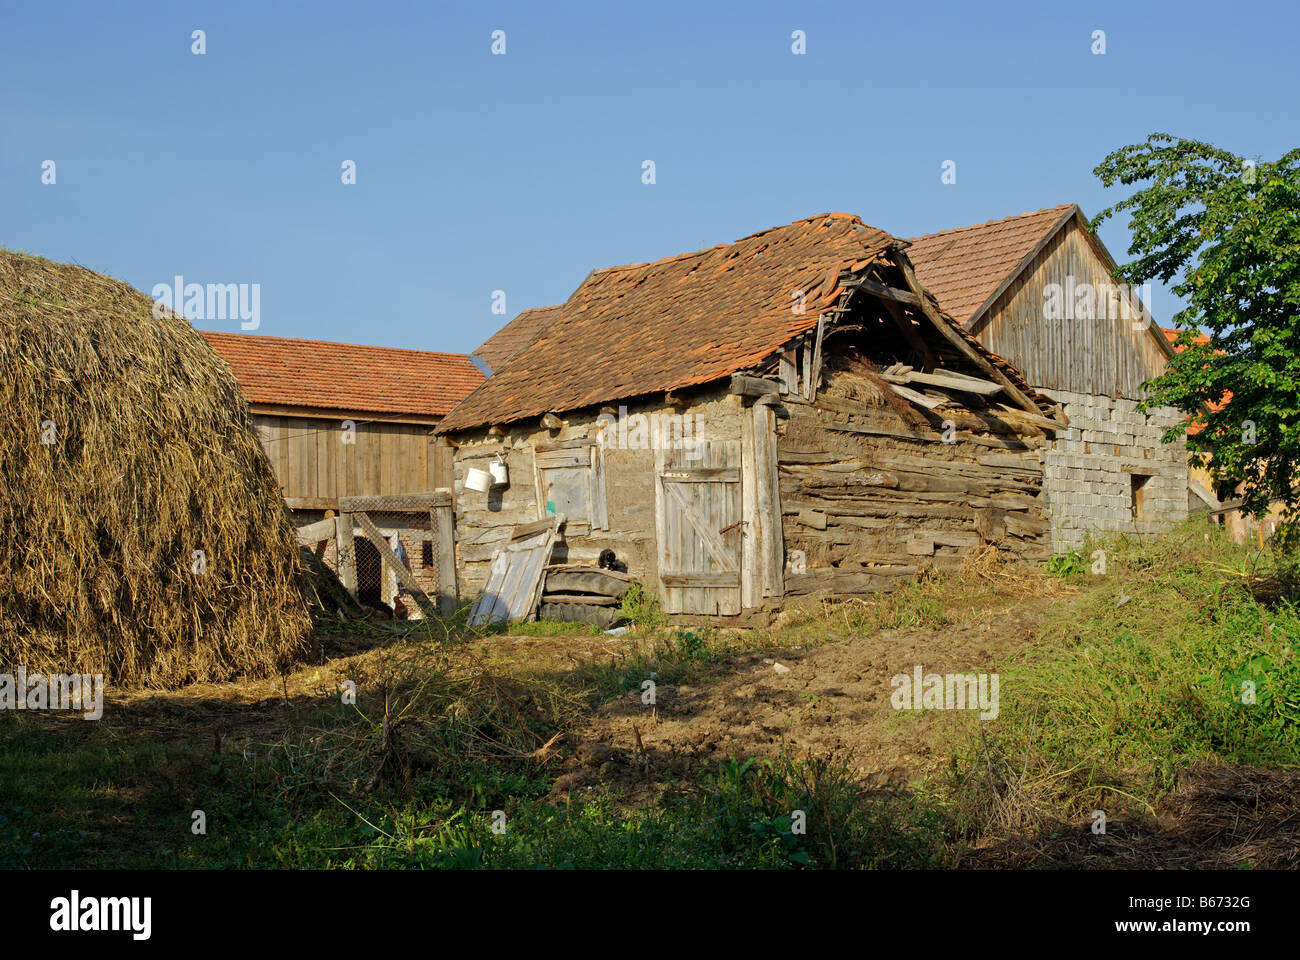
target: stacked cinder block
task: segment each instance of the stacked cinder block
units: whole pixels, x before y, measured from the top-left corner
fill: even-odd
[[[1133,400],[1051,390],[1052,397],[1062,403],[1072,425],[1059,433],[1045,457],[1044,491],[1052,520],[1052,550],[1057,553],[1082,546],[1091,533],[1111,531],[1145,534],[1161,532],[1187,516],[1187,456],[1184,442],[1162,443],[1163,431],[1181,420],[1181,413],[1169,407],[1142,414]],[[1133,482],[1135,475],[1141,485],[1139,516],[1135,516]]]

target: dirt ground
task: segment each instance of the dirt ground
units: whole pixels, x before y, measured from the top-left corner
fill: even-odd
[[[972,712],[901,712],[890,709],[891,677],[921,665],[927,673],[980,672],[1033,641],[1035,627],[1058,597],[999,597],[968,608],[955,626],[836,635],[813,648],[775,647],[763,653],[739,654],[709,666],[707,678],[693,685],[658,684],[655,706],[642,705],[639,689],[595,707],[565,739],[555,759],[561,771],[551,796],[558,801],[573,791],[602,784],[632,802],[654,799],[697,770],[730,757],[773,757],[784,750],[847,758],[868,784],[881,786],[911,783],[943,762],[934,747],[951,724],[975,723]],[[120,736],[213,743],[217,735],[229,750],[251,743],[271,743],[288,733],[300,718],[337,697],[336,682],[368,675],[383,656],[383,641],[355,642],[346,640],[323,665],[303,665],[285,678],[186,687],[175,691],[107,691],[105,721]],[[588,634],[554,636],[492,635],[462,644],[457,655],[497,673],[564,677],[591,661],[608,662],[629,651],[628,638]]]
[[[640,690],[630,691],[583,714],[550,759],[558,776],[550,797],[557,802],[590,788],[636,805],[668,794],[729,757],[774,757],[783,752],[845,758],[869,787],[906,789],[941,770],[962,727],[977,724],[975,711],[896,711],[890,706],[891,677],[920,665],[926,673],[982,673],[1032,643],[1051,610],[1069,599],[1059,594],[1018,592],[960,606],[954,625],[834,635],[812,647],[774,644],[763,652],[739,653],[707,665],[703,679],[686,684],[659,683],[654,705],[642,704]],[[1140,823],[1111,822],[1105,835],[1092,834],[1089,823],[1062,823],[1033,837],[990,837],[975,845],[962,865],[979,868],[1207,868],[1300,866],[1300,773],[1257,768],[1205,766],[1186,772],[1178,788]],[[348,644],[324,664],[301,667],[287,678],[235,684],[195,686],[172,692],[139,691],[109,696],[111,736],[212,743],[218,735],[228,752],[249,743],[275,743],[303,717],[337,695],[336,680],[366,675],[384,655],[384,641]],[[506,634],[480,638],[460,646],[458,655],[498,673],[562,678],[592,661],[607,663],[629,650],[627,638],[596,635],[535,636]]]
[[[703,765],[712,765],[729,757],[772,757],[784,751],[847,759],[869,786],[897,786],[913,782],[944,761],[933,749],[942,732],[954,724],[974,723],[974,713],[902,712],[891,709],[891,677],[921,665],[926,673],[986,672],[990,666],[1033,640],[1034,630],[1049,602],[1023,602],[1006,608],[986,610],[971,623],[937,629],[887,630],[864,636],[846,636],[811,649],[790,648],[737,656],[699,685],[657,685],[655,706],[644,705],[638,690],[601,705],[571,740],[576,745],[552,794],[558,799],[573,790],[603,782],[620,781],[633,793],[652,796]]]

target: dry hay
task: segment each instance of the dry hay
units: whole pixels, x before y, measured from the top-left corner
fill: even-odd
[[[262,745],[279,768],[268,787],[272,794],[286,799],[306,788],[365,793],[383,788],[406,789],[418,773],[434,772],[454,780],[469,765],[489,763],[533,771],[553,758],[562,735],[552,727],[568,727],[584,705],[583,696],[550,684],[524,681],[495,673],[480,659],[471,654],[434,650],[418,642],[393,646],[375,654],[330,664],[335,683],[344,676],[356,684],[358,703],[341,714],[324,715],[279,741]]]
[[[860,402],[866,406],[880,408],[894,413],[911,426],[925,427],[930,423],[913,405],[894,392],[889,383],[882,378],[876,365],[856,348],[850,347],[840,354],[827,359],[828,374],[825,390],[829,395]]]
[[[76,267],[0,250],[0,477],[0,530],[8,540],[0,554],[0,670],[103,673],[111,684],[162,686],[269,675],[305,652],[310,631],[295,537],[283,508],[277,484],[254,433],[245,402],[228,367],[182,317],[153,317],[151,300],[125,283]],[[204,551],[206,572],[196,573],[194,551]]]
[[[1300,772],[1252,766],[1202,764],[1183,772],[1175,789],[1148,815],[1110,821],[1104,834],[1091,833],[1091,821],[1050,823],[1029,834],[1021,834],[985,842],[972,851],[966,866],[1010,868],[1208,869],[1249,867],[1257,869],[1300,869]]]

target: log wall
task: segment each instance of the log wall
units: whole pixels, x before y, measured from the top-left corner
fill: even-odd
[[[911,421],[889,406],[876,407],[823,394],[813,404],[786,399],[788,414],[778,424],[778,460],[787,569],[786,592],[848,594],[889,587],[928,568],[943,570],[957,567],[967,555],[987,544],[1016,559],[1039,563],[1049,556],[1049,529],[1042,496],[1044,435],[1037,427],[975,410],[936,411],[940,423]]]

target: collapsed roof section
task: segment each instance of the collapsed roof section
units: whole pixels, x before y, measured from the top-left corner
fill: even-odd
[[[736,242],[656,261],[594,271],[537,334],[485,383],[452,411],[438,428],[443,434],[512,422],[713,383],[736,374],[768,375],[779,369],[783,350],[799,340],[829,338],[827,346],[852,342],[876,366],[900,364],[920,373],[932,369],[995,383],[1012,405],[1036,415],[1053,414],[1055,406],[1030,388],[1011,364],[991,354],[947,315],[917,281],[901,241],[849,214],[830,212],[757,233]]]

